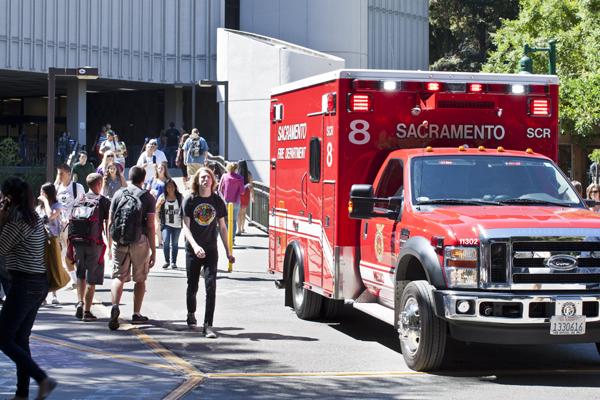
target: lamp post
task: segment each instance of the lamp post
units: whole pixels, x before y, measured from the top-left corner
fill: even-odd
[[[47,181],[52,181],[55,158],[54,134],[55,122],[55,82],[57,77],[75,77],[78,79],[98,79],[98,68],[87,67],[71,68],[60,68],[50,67],[48,70],[48,94],[47,117],[47,140],[46,163],[46,175]]]
[[[530,53],[542,51],[548,53],[548,70],[550,75],[556,75],[556,47],[557,39],[552,39],[548,41],[548,47],[544,48],[540,48],[532,47],[527,44],[524,45],[524,56],[519,60],[520,68],[521,72],[533,73],[533,64],[532,60],[529,56]]]
[[[224,88],[224,142],[223,156],[225,160],[228,160],[228,127],[229,123],[228,118],[228,81],[208,80],[200,80],[197,84],[201,87],[212,87],[223,86]]]

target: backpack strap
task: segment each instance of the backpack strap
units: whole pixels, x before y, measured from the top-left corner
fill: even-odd
[[[77,198],[77,185],[75,181],[72,181],[72,189],[74,200],[74,202]]]

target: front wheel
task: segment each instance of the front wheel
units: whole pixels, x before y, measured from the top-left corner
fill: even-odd
[[[433,294],[428,281],[413,281],[406,286],[401,296],[400,303],[397,308],[398,316],[398,331],[403,356],[406,363],[411,369],[418,371],[427,371],[439,368],[443,360],[446,348],[447,332],[446,323],[435,315]]]
[[[305,288],[304,287],[304,283],[303,270],[299,263],[296,260],[292,273],[291,282],[293,306],[298,317],[302,319],[313,319],[319,316],[321,310],[323,297]]]

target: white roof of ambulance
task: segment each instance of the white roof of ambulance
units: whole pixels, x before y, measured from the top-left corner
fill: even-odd
[[[416,80],[420,81],[427,80],[447,82],[462,82],[520,84],[558,84],[558,77],[554,75],[542,75],[525,73],[515,74],[478,73],[468,72],[445,72],[423,71],[397,70],[375,70],[353,69],[345,69],[343,70],[337,70],[313,76],[299,80],[280,86],[272,88],[271,94],[275,95],[331,81],[342,78],[359,79],[384,80]]]

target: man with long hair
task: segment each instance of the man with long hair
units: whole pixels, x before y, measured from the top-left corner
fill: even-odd
[[[229,251],[227,236],[227,231],[224,219],[227,214],[225,203],[216,192],[217,184],[214,174],[209,168],[201,167],[192,178],[191,193],[184,199],[182,207],[183,225],[183,230],[186,240],[186,261],[187,283],[186,299],[188,315],[187,320],[188,326],[194,327],[198,324],[195,317],[196,305],[196,298],[201,271],[204,269],[206,299],[203,332],[208,339],[218,337],[213,329],[213,319],[215,307],[218,254],[217,245],[217,235],[220,234],[229,261],[233,263],[235,259]]]

